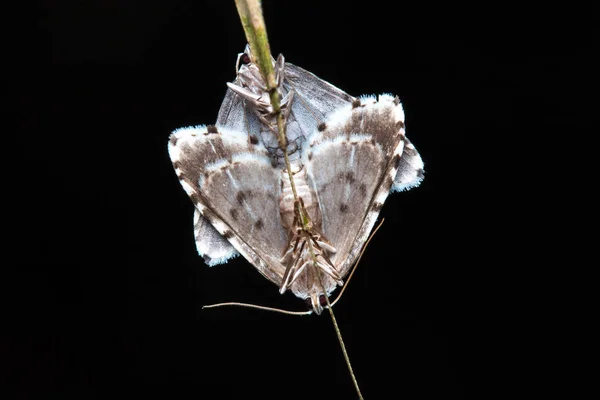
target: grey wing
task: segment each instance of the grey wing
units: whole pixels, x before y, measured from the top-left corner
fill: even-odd
[[[226,239],[203,217],[197,209],[195,209],[194,216],[194,234],[196,246],[199,255],[203,257],[208,266],[212,266],[225,263],[231,258],[238,256],[239,254],[227,239]]]
[[[331,259],[342,277],[347,274],[366,240],[389,193],[399,166],[404,142],[404,113],[398,100],[386,95],[381,95],[377,103],[374,98],[363,99],[363,106],[345,108],[334,114],[327,122],[327,128],[317,134],[312,135],[305,156],[310,182],[317,194],[322,216],[322,228],[324,236],[336,250]]]
[[[307,137],[318,125],[326,121],[329,115],[340,108],[351,104],[354,98],[340,89],[321,79],[307,70],[290,63],[285,62],[285,78],[283,84],[286,92],[290,90],[294,90],[294,98],[292,106],[292,113],[293,117],[298,123],[301,129]]]
[[[220,128],[200,126],[196,128],[186,128],[175,131],[171,136],[169,146],[169,153],[177,174],[183,187],[202,216],[241,254],[258,269],[260,273],[279,286],[285,269],[279,262],[287,242],[287,233],[281,225],[278,199],[280,180],[280,172],[273,168],[264,146],[248,142],[246,133]]]
[[[216,125],[234,131],[244,132],[248,134],[253,133],[256,135],[261,131],[261,123],[253,111],[251,107],[246,104],[245,99],[228,88],[224,99],[218,113]],[[232,82],[236,85],[238,82],[238,78]]]
[[[391,190],[393,192],[409,190],[419,185],[423,179],[424,175],[424,164],[418,152],[413,144],[405,137],[405,144],[397,174]]]
[[[321,79],[312,73],[302,68],[290,63],[285,63],[285,76],[284,85],[295,91],[295,93],[302,99],[297,103],[308,109],[309,112],[313,112],[322,123],[334,111],[353,102],[354,98],[345,92],[329,83]]]

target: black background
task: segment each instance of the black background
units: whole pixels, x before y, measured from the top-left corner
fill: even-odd
[[[7,179],[16,186],[7,221],[15,221],[7,248],[15,252],[20,278],[5,281],[18,292],[5,303],[12,318],[2,337],[2,380],[23,397],[54,394],[83,398],[104,398],[124,394],[132,397],[227,398],[354,398],[353,388],[328,316],[294,317],[247,309],[228,308],[201,311],[201,305],[231,300],[303,311],[303,303],[290,294],[282,295],[242,258],[209,269],[196,254],[192,231],[192,205],[176,179],[166,152],[169,132],[183,126],[213,123],[245,40],[233,1],[39,1],[36,9],[24,11],[19,28],[5,35],[9,40],[5,79],[17,129],[5,137],[14,158]],[[390,196],[380,215],[386,221],[369,247],[345,295],[334,309],[365,398],[448,399],[488,397],[525,378],[527,358],[511,358],[513,338],[524,335],[522,322],[507,315],[522,291],[523,259],[517,260],[516,250],[526,246],[527,228],[535,210],[519,187],[532,178],[520,160],[527,157],[523,146],[532,135],[587,129],[578,118],[587,111],[575,92],[592,56],[592,15],[584,9],[525,8],[504,3],[475,7],[469,5],[371,1],[355,5],[340,1],[265,1],[265,15],[272,50],[353,95],[391,93],[400,96],[406,112],[407,133],[425,160],[426,177],[420,188]],[[526,212],[523,225],[513,223],[516,212]]]

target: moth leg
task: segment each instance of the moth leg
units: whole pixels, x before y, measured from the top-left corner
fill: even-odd
[[[284,80],[284,71],[285,63],[284,58],[282,54],[279,54],[279,55],[276,62],[274,66],[274,70],[276,78],[276,81],[277,87],[281,87],[282,84]]]

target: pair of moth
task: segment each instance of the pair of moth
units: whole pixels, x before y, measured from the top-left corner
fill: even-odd
[[[285,61],[282,55],[273,61],[284,120],[288,158],[293,173],[291,182],[286,166],[283,148],[279,148],[277,124],[265,83],[247,45],[245,52],[238,55],[236,80],[230,82],[215,125],[188,127],[175,130],[170,137],[168,149],[177,177],[195,206],[194,231],[197,250],[210,267],[224,262],[240,253],[265,277],[277,285],[282,293],[288,290],[307,302],[315,313],[321,313],[328,297],[350,271],[373,227],[388,194],[417,186],[423,178],[423,163],[416,149],[405,136],[404,111],[398,98],[389,95],[353,97],[311,73]],[[293,195],[292,182],[298,195]]]

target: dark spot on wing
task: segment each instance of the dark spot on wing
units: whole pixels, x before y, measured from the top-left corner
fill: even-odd
[[[355,98],[357,99],[354,99],[352,103],[352,107],[353,109],[361,106],[361,100],[359,98]]]
[[[399,130],[405,128],[405,125],[403,121],[397,121],[396,124],[397,129]]]
[[[243,204],[243,203],[246,199],[246,194],[242,191],[238,191],[237,196],[236,194],[236,199],[238,203],[239,204]]]
[[[424,173],[423,169],[419,169],[417,172],[417,176],[419,179],[423,179],[424,177]]]
[[[231,210],[230,208],[230,212],[231,218],[235,221],[236,221],[238,217],[238,210],[233,208]]]
[[[173,161],[173,166],[176,170],[177,169],[180,167],[180,163],[179,161],[175,161],[174,163]]]
[[[343,202],[340,206],[340,212],[344,213],[347,212],[348,209],[348,205],[344,203]]]
[[[278,165],[277,159],[274,157],[270,157],[271,165],[274,168],[276,168]]]
[[[327,127],[326,123],[323,122],[318,125],[318,131],[321,132],[328,128]]]
[[[254,135],[250,135],[250,143],[254,145],[258,144],[258,138]]]
[[[178,140],[178,139],[175,134],[171,134],[169,138],[169,143],[170,141],[171,145],[175,146]]]
[[[394,101],[394,103],[397,107],[400,103],[400,101],[399,96],[395,96]]]
[[[223,232],[223,236],[227,239],[232,238],[234,236],[233,232],[229,230],[226,230]]]
[[[255,229],[260,230],[264,228],[264,223],[262,219],[259,219],[254,225]]]
[[[382,209],[383,205],[383,203],[375,202],[373,205],[372,210],[378,212]]]
[[[218,131],[216,127],[217,126],[212,125],[208,125],[207,128],[207,132],[210,133],[218,133]]]
[[[308,159],[309,161],[312,160],[313,154],[314,153],[310,152],[308,154]]]
[[[355,181],[354,173],[352,171],[348,171],[346,172],[342,172],[338,173],[338,178],[343,181],[345,181],[349,183],[354,183]]]
[[[394,169],[398,169],[400,163],[401,157],[399,154],[396,154],[394,157],[393,161]]]
[[[367,193],[366,192],[366,183],[365,185],[364,183],[359,186],[359,190],[362,197],[365,197]]]

